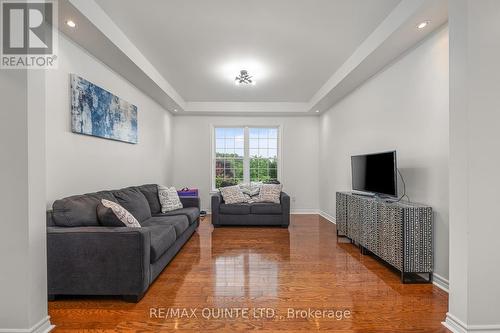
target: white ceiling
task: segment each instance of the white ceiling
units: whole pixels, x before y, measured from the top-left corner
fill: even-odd
[[[399,0],[183,0],[151,0],[145,1],[95,0],[98,4],[131,41],[186,102],[309,102],[318,91],[398,4]],[[247,69],[256,76],[257,85],[249,87],[235,86],[233,80],[239,69]]]

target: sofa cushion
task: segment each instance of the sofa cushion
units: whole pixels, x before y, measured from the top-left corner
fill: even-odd
[[[159,216],[151,217],[140,224],[144,227],[159,225],[169,225],[174,227],[176,234],[176,238],[179,238],[181,235],[189,226],[188,218],[184,215],[179,215],[175,216]]]
[[[243,203],[239,204],[221,204],[220,207],[219,211],[221,214],[225,214],[242,215],[250,214],[250,205],[246,203]]]
[[[162,214],[154,214],[153,217],[167,216],[184,215],[188,218],[190,224],[194,223],[199,217],[200,216],[200,212],[198,207],[186,207],[188,208],[184,208],[175,210]]]
[[[280,214],[282,213],[282,209],[281,204],[269,203],[255,203],[251,205],[250,212],[253,214]]]
[[[125,188],[125,189],[119,190],[113,192],[117,202],[124,208],[132,214],[139,222],[143,222],[152,216],[148,201],[138,188]]]
[[[97,207],[97,213],[99,221],[103,226],[114,227],[123,227],[140,228],[141,226],[134,216],[120,205],[118,203],[104,199],[102,199],[100,204]]]
[[[170,225],[151,225],[144,228],[150,231],[151,240],[150,251],[150,262],[152,263],[156,261],[173,245],[176,240],[176,232],[174,226]]]
[[[108,191],[102,191],[100,192],[92,193],[81,195],[77,195],[57,200],[53,204],[53,218],[54,222],[57,226],[66,227],[97,226],[100,225],[97,215],[97,207],[102,199],[116,202],[116,200],[112,193]]]
[[[156,184],[148,184],[144,185],[138,186],[136,188],[140,190],[141,192],[145,197],[149,204],[150,208],[152,214],[159,214],[161,211],[161,207],[160,202],[158,196],[158,188]]]

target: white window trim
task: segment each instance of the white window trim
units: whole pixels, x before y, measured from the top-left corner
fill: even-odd
[[[210,171],[211,193],[214,193],[218,191],[215,186],[215,163],[216,159],[215,142],[215,128],[244,128],[244,157],[243,161],[244,165],[244,181],[250,181],[250,170],[249,165],[250,161],[249,154],[249,128],[278,128],[278,151],[277,155],[278,161],[278,167],[277,178],[281,183],[283,169],[282,162],[283,158],[282,153],[282,140],[283,134],[282,125],[278,124],[276,125],[261,125],[257,124],[247,125],[229,125],[225,124],[221,125],[214,124],[210,124],[210,131],[211,135],[210,146],[210,153],[211,163]]]

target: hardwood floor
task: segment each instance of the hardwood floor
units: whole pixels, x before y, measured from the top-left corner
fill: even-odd
[[[433,285],[402,285],[398,274],[371,256],[363,256],[358,249],[341,238],[337,241],[334,225],[317,215],[293,215],[289,229],[275,228],[231,227],[212,229],[209,217],[205,218],[198,230],[180,252],[157,279],[139,303],[127,303],[118,298],[85,298],[57,300],[49,303],[49,314],[57,332],[80,330],[214,332],[261,331],[303,332],[319,330],[341,332],[448,332],[441,324],[445,317],[448,300],[447,294]],[[310,313],[308,309],[322,311]]]

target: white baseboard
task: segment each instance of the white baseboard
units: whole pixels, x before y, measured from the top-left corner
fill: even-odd
[[[439,275],[440,274],[433,273],[433,284],[444,291],[448,293],[449,293],[449,280]]]
[[[299,215],[302,214],[307,215],[314,214],[318,214],[318,210],[316,209],[291,209],[290,213],[293,214]]]
[[[16,329],[12,328],[10,329],[6,329],[0,328],[0,333],[47,333],[51,331],[51,330],[55,328],[55,325],[52,325],[50,321],[50,316],[47,316],[41,320],[30,328],[24,329]]]
[[[467,333],[471,332],[476,333],[496,333],[500,332],[500,325],[468,325],[450,313],[448,311],[446,319],[442,324],[447,328],[454,333]]]
[[[290,214],[301,215],[320,214],[318,210],[316,209],[292,209],[290,213]],[[208,213],[206,214],[211,214],[211,210],[209,209],[204,209],[202,207],[202,210],[204,210]]]
[[[325,212],[320,210],[319,213],[320,217],[321,216],[330,222],[336,224],[335,217],[334,217],[331,215]]]

